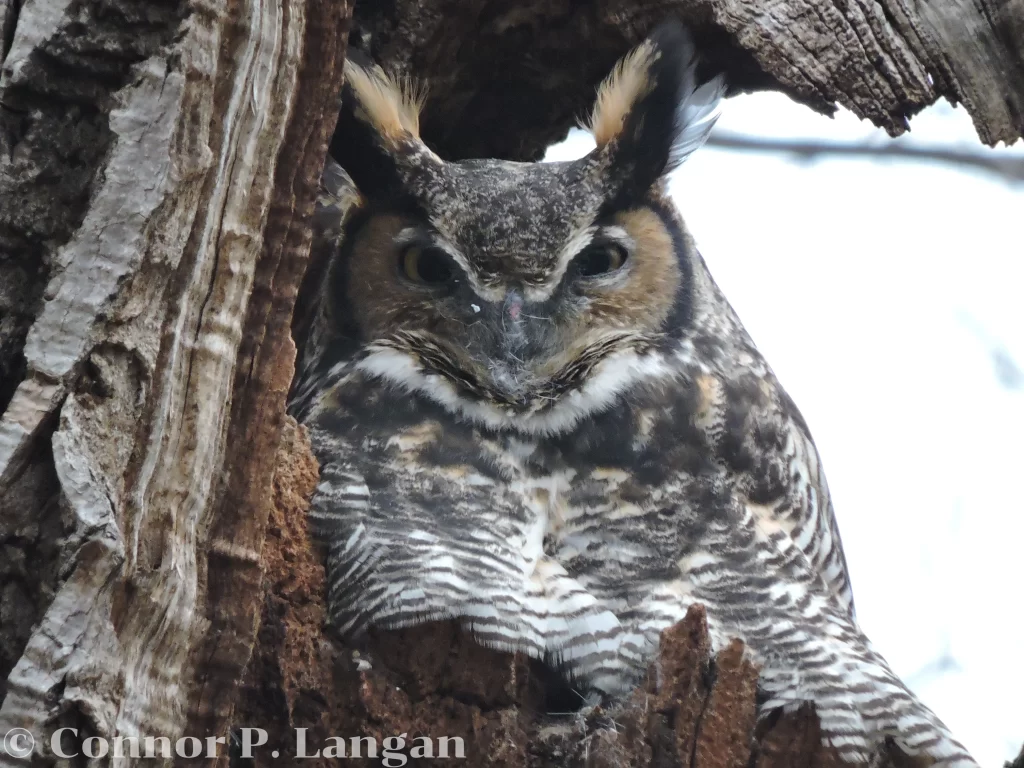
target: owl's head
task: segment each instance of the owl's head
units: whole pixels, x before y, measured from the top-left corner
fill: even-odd
[[[719,78],[697,87],[694,49],[683,26],[668,22],[622,59],[599,89],[589,124],[597,147],[580,160],[558,163],[520,163],[495,160],[443,161],[419,137],[417,95],[376,68],[348,63],[342,109],[330,152],[358,187],[358,200],[345,220],[340,252],[329,285],[335,304],[345,309],[338,328],[361,348],[361,371],[439,402],[456,413],[495,428],[510,427],[533,433],[561,432],[585,414],[608,407],[622,392],[644,376],[657,375],[667,349],[685,332],[690,312],[690,248],[680,222],[663,192],[665,175],[703,143],[715,121],[725,84]]]

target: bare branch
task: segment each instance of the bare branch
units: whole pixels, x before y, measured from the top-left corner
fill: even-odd
[[[860,157],[944,163],[961,167],[982,170],[996,175],[1005,181],[1014,184],[1024,183],[1024,156],[989,150],[984,152],[959,150],[940,146],[921,146],[898,140],[888,141],[884,144],[868,143],[847,143],[806,139],[779,139],[716,131],[709,137],[708,146],[739,151],[766,152],[789,154],[804,161],[813,161],[831,157]]]

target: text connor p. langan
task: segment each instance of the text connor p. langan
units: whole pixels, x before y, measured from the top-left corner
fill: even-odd
[[[242,758],[252,758],[269,740],[269,733],[263,728],[240,728],[230,737],[204,737],[184,736],[177,739],[150,736],[140,737],[119,735],[110,739],[93,735],[79,741],[78,729],[66,727],[55,730],[50,739],[50,751],[59,758],[68,759],[82,755],[90,758],[119,757],[171,758],[176,757],[191,759],[200,757],[215,758],[231,743],[231,750]],[[378,740],[369,736],[327,737],[317,743],[307,734],[308,728],[294,728],[293,758],[360,758],[379,759],[386,768],[402,768],[411,758],[428,759],[465,759],[465,746],[462,737],[433,737],[419,736],[409,739],[406,733]],[[31,753],[34,742],[29,734],[26,754]],[[281,756],[278,749],[270,751],[273,758]]]

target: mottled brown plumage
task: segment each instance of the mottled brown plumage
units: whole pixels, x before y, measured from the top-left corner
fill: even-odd
[[[317,243],[332,248],[294,395],[294,408],[308,427],[323,472],[311,514],[318,536],[328,545],[331,617],[341,633],[357,637],[368,625],[401,626],[441,617],[458,617],[486,644],[549,659],[584,689],[612,698],[627,693],[656,651],[659,634],[696,602],[705,603],[714,642],[740,637],[762,667],[763,712],[813,700],[826,738],[849,760],[866,759],[888,734],[905,749],[956,765],[975,765],[942,725],[895,677],[859,629],[827,484],[806,425],[713,281],[664,188],[665,175],[703,142],[714,121],[723,83],[695,84],[693,48],[681,27],[669,23],[625,60],[602,88],[592,121],[599,145],[589,156],[566,164],[524,164],[484,160],[446,164],[419,141],[407,98],[378,73],[360,69],[348,86],[331,152],[349,175],[328,162]]]

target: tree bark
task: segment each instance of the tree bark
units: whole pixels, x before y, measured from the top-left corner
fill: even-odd
[[[294,757],[294,727],[308,727],[310,745],[332,736],[444,735],[464,737],[470,765],[523,766],[832,765],[809,710],[754,727],[756,673],[736,644],[712,656],[699,610],[667,633],[649,682],[619,709],[558,718],[544,713],[573,698],[535,661],[481,649],[450,624],[376,636],[370,654],[356,657],[324,628],[322,560],[307,539],[304,516],[317,471],[301,431],[283,413],[295,359],[290,324],[307,263],[316,183],[334,120],[352,8],[346,0],[0,0],[0,599],[0,734],[23,727],[35,737],[34,763],[53,764],[51,734],[67,726],[60,743],[71,753],[88,736],[225,736],[240,725],[265,728],[269,748]],[[590,4],[558,0],[368,0],[357,7],[352,41],[390,68],[429,82],[422,134],[443,156],[536,159],[587,110],[597,84],[620,55],[670,12],[694,25],[711,69],[725,69],[735,91],[776,87],[823,112],[840,103],[897,135],[910,115],[943,96],[965,103],[983,142],[1012,141],[1024,132],[1024,1],[928,4],[737,0],[613,0]],[[228,763],[230,744],[194,761]],[[26,764],[0,747],[0,766]]]
[[[48,762],[49,735],[64,725],[104,737],[227,733],[239,677],[248,659],[258,618],[262,550],[276,452],[294,357],[289,321],[308,252],[308,228],[326,143],[334,122],[349,14],[348,4],[334,0],[151,2],[124,0],[55,0],[4,6],[4,63],[0,82],[5,146],[0,147],[0,286],[4,415],[0,425],[0,735],[17,726],[34,734],[38,759]]]
[[[427,81],[430,94],[421,121],[421,135],[446,158],[490,156],[533,161],[590,110],[595,88],[621,54],[667,16],[674,15],[692,26],[710,70],[726,72],[733,92],[777,89],[822,112],[832,113],[839,104],[897,135],[908,129],[908,118],[943,97],[967,107],[983,143],[1013,142],[1024,133],[1024,0],[950,0],[940,3],[908,3],[901,0],[608,0],[586,4],[570,0],[535,0],[511,3],[498,0],[392,0],[386,3],[367,3],[357,9],[352,45],[365,48],[390,70]]]

